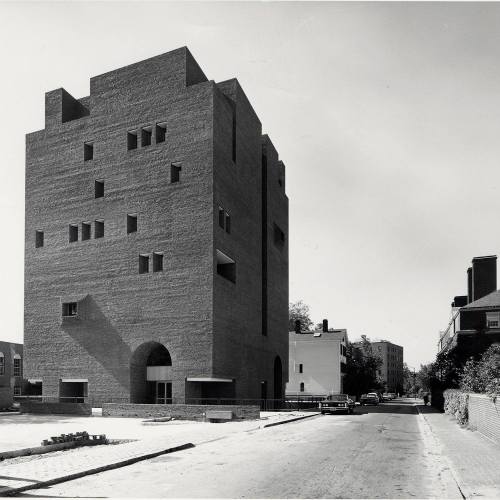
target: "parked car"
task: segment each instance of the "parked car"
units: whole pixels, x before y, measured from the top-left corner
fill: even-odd
[[[360,399],[360,404],[362,405],[366,405],[370,404],[374,405],[378,405],[380,401],[379,396],[375,393],[370,393],[366,394],[363,394]]]
[[[319,403],[319,408],[322,414],[328,413],[345,412],[349,414],[353,414],[355,404],[353,400],[349,398],[349,396],[345,394],[337,394],[335,395],[329,395],[323,400]]]

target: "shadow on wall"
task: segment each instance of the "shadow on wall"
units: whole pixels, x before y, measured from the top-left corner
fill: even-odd
[[[78,316],[63,318],[62,323],[62,330],[79,344],[124,388],[129,388],[129,365],[132,353],[130,348],[122,339],[118,332],[113,326],[91,296],[87,296],[78,302]]]

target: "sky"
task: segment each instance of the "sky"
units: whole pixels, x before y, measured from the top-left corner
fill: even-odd
[[[2,213],[0,285],[0,340],[23,341],[24,134],[44,128],[44,92],[62,87],[78,98],[88,95],[90,77],[187,45],[208,78],[219,82],[236,76],[286,165],[286,188],[289,199],[290,302],[304,300],[315,323],[327,317],[332,328],[347,328],[350,340],[364,334],[373,339],[386,339],[404,347],[404,359],[412,368],[435,359],[439,331],[447,327],[452,297],[466,293],[466,270],[474,256],[497,254],[500,249],[499,213],[500,149],[500,3],[260,2],[236,3],[96,2],[0,2],[1,119],[0,124],[0,201]]]

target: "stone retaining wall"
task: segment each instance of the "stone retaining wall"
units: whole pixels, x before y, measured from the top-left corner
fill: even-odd
[[[92,408],[90,404],[82,403],[45,402],[24,400],[20,404],[20,412],[23,413],[48,414],[69,414],[90,416],[92,413]]]
[[[170,417],[178,419],[193,420],[205,420],[205,415],[207,411],[232,411],[234,419],[258,419],[260,416],[260,407],[256,405],[196,405],[174,404],[161,405],[155,404],[134,404],[104,403],[102,409],[102,415],[116,417],[138,417],[142,418],[153,417]]]
[[[480,394],[469,394],[468,406],[469,422],[469,426],[491,439],[500,444],[500,401],[498,400],[495,402],[488,396]]]

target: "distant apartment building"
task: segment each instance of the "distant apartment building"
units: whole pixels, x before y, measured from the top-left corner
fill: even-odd
[[[384,384],[386,392],[399,393],[403,392],[403,347],[384,340],[371,342],[373,353],[383,361],[379,369],[378,375]]]
[[[288,398],[298,396],[323,397],[330,394],[343,393],[343,382],[346,361],[347,331],[343,329],[328,329],[328,323],[323,322],[323,331],[315,332],[289,332],[289,381],[286,387],[286,394]]]
[[[471,356],[479,355],[494,343],[500,342],[500,292],[497,288],[497,255],[476,257],[472,258],[472,266],[467,269],[467,295],[455,296],[451,304],[451,317],[445,330],[439,334],[438,353],[447,354],[452,354],[457,364],[462,364]]]
[[[0,341],[0,409],[8,408],[12,406],[14,396],[21,395],[23,375],[23,344]]]
[[[285,192],[285,167],[236,78],[218,83],[208,80],[186,47],[90,78],[90,95],[77,100],[61,88],[45,94],[45,129],[26,135],[25,314],[25,369],[32,392],[67,402],[89,397],[91,402],[181,403],[218,398],[283,398],[288,374],[288,199]]]

